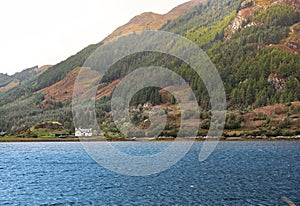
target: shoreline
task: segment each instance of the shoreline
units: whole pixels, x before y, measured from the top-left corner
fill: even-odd
[[[190,138],[178,138],[164,137],[156,139],[157,138],[147,138],[125,139],[117,138],[113,139],[97,138],[98,137],[80,138],[73,137],[67,138],[31,138],[11,137],[0,137],[0,143],[19,142],[171,142],[175,140],[179,142],[193,141],[195,142],[214,141],[217,139],[211,138],[206,138],[200,137],[194,138],[188,139]],[[220,141],[229,141],[227,142],[234,141],[300,141],[300,137],[297,137],[280,136],[276,137],[223,137],[218,140]]]

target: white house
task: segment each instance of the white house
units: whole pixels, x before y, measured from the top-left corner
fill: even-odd
[[[0,134],[0,136],[3,136],[7,134],[6,132],[1,131]]]
[[[75,128],[75,136],[78,137],[91,137],[92,135],[92,128],[89,129]]]

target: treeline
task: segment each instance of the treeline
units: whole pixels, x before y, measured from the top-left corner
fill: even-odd
[[[297,22],[300,21],[300,13],[294,10],[291,6],[283,5],[274,5],[276,6],[272,6],[265,10],[260,11],[254,18],[253,20],[256,21],[261,22],[267,25],[272,26],[288,26],[292,25]]]
[[[206,3],[200,4],[187,13],[174,20],[168,22],[162,26],[161,30],[169,31],[178,34],[185,35],[187,31],[191,29],[205,27],[209,27],[218,23],[227,16],[237,9],[240,4],[243,0],[213,0]]]
[[[24,96],[13,102],[0,107],[0,128],[6,131],[16,133],[20,132],[25,131],[36,124],[43,121],[56,121],[60,122],[65,123],[66,128],[72,130],[73,128],[71,107],[70,106],[70,101],[62,102],[56,100],[50,99],[45,101],[43,94],[32,94],[31,97],[26,97]],[[48,104],[48,107],[47,107],[43,104]]]
[[[241,106],[246,107],[252,105],[255,107],[259,107],[272,104],[296,101],[300,101],[300,86],[299,82],[300,68],[300,60],[299,55],[287,52],[274,48],[264,48],[257,56],[248,58],[244,63],[237,68],[235,68],[235,81],[232,82],[232,88],[230,93],[229,104],[231,106]],[[276,74],[276,77],[282,80],[285,84],[283,90],[279,90],[276,86],[267,81],[271,74]]]
[[[223,40],[225,36],[225,33],[228,28],[229,25],[236,15],[235,11],[233,11],[233,12],[219,21],[217,24],[209,26],[194,27],[194,28],[187,30],[186,34],[185,34],[187,38],[198,44],[199,46],[203,47],[203,46],[211,43],[216,40]]]

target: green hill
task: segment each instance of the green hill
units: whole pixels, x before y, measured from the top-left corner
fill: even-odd
[[[182,35],[199,45],[208,55],[218,70],[225,86],[228,108],[231,112],[227,120],[227,129],[239,129],[243,126],[243,122],[250,122],[254,124],[254,121],[248,121],[246,114],[258,108],[279,104],[284,105],[300,101],[300,41],[298,37],[299,33],[300,16],[296,0],[284,0],[279,3],[269,0],[248,0],[244,1],[228,0],[211,0],[206,3],[199,4],[177,18],[168,21],[159,29]],[[76,54],[36,76],[25,76],[30,73],[24,73],[23,78],[28,80],[23,84],[5,93],[0,95],[0,128],[16,133],[30,128],[40,121],[55,121],[62,122],[66,128],[72,130],[73,126],[71,107],[71,99],[62,100],[55,96],[55,92],[42,93],[54,88],[62,93],[71,91],[65,89],[64,83],[72,84],[74,71],[83,65],[85,61],[103,42],[88,46]],[[106,73],[99,88],[99,98],[96,103],[97,118],[106,133],[118,132],[113,123],[110,112],[110,93],[115,82],[120,80],[133,70],[142,66],[167,66],[184,78],[191,86],[199,103],[200,110],[203,118],[208,120],[210,107],[208,94],[202,81],[188,65],[174,57],[150,52],[144,52],[129,56],[118,62]],[[131,102],[132,106],[137,106],[149,102],[153,105],[165,106],[170,105],[170,122],[178,125],[176,118],[181,117],[176,111],[176,102],[172,96],[166,93],[159,88],[146,88],[135,95]],[[296,111],[291,110],[296,106],[290,105],[282,118],[289,118],[294,115],[293,122],[290,118],[290,126],[297,124]],[[141,121],[147,120],[147,111],[142,111],[133,115],[137,124]],[[279,124],[277,119],[270,114],[266,113],[272,126]],[[0,75],[0,82],[9,83],[10,78],[4,75]],[[207,130],[207,122],[204,121],[199,131]],[[168,125],[169,135],[175,131],[174,126]],[[269,127],[265,132],[273,128]],[[297,133],[296,128],[292,132]]]

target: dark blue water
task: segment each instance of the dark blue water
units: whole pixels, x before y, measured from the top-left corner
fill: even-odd
[[[202,143],[196,143],[188,154],[180,162],[164,172],[146,177],[133,177],[123,176],[112,172],[100,166],[93,160],[89,156],[82,147],[80,143],[0,143],[0,205],[288,205],[281,197],[286,197],[295,203],[295,205],[300,205],[300,142],[221,142],[211,156],[204,162],[198,162],[198,156]],[[114,143],[122,148],[139,148],[140,154],[144,147],[147,152],[156,151],[163,143]]]

